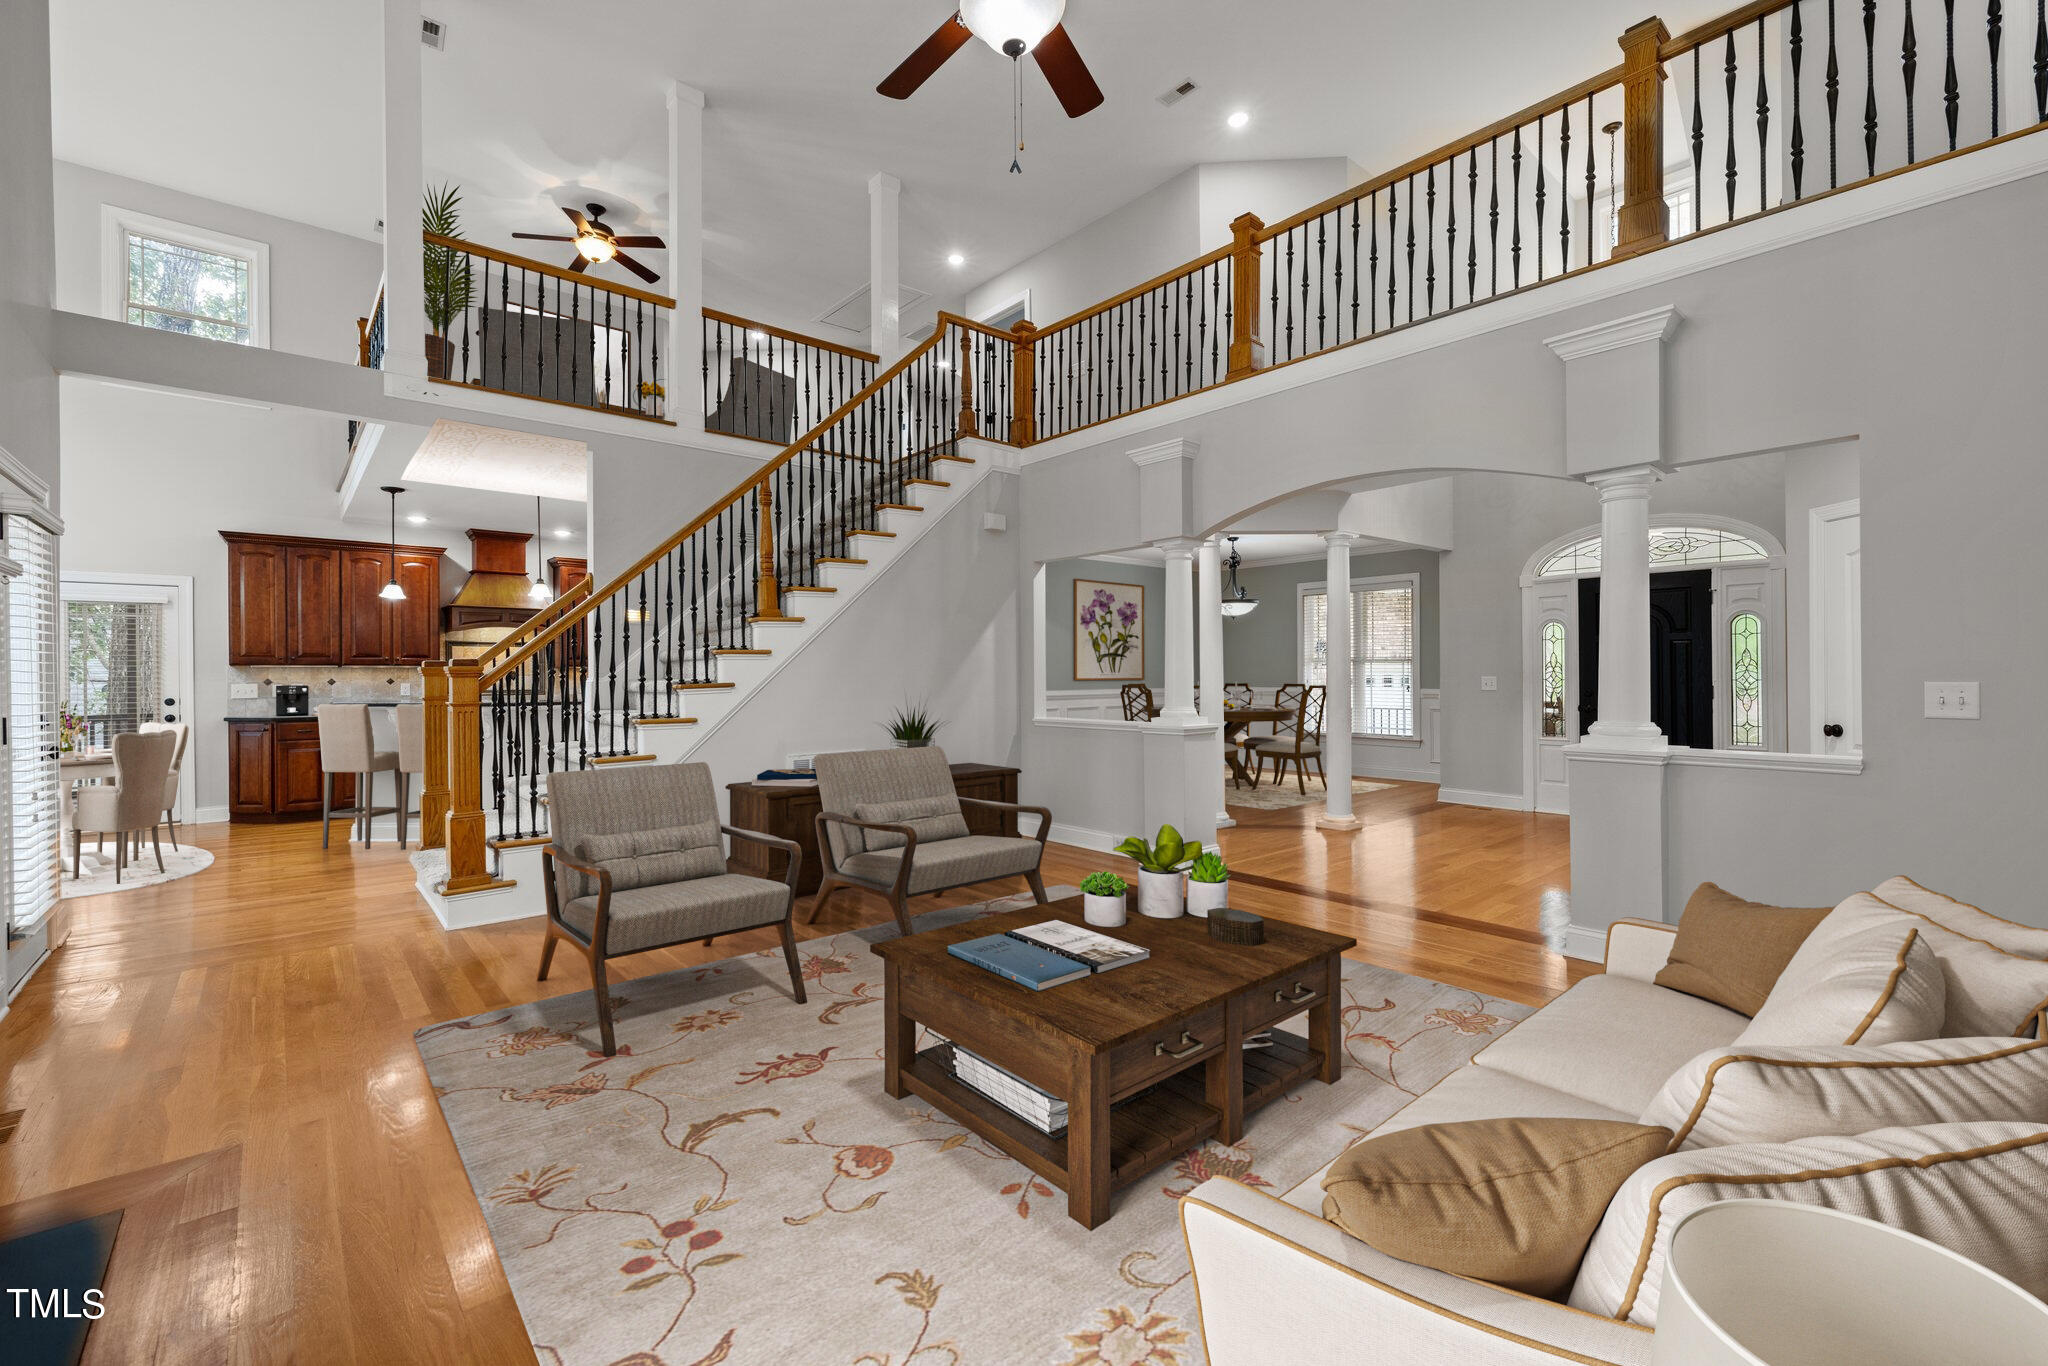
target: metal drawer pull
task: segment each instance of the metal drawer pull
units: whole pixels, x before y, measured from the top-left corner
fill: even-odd
[[[1298,981],[1294,986],[1292,996],[1279,990],[1274,991],[1274,999],[1277,1004],[1302,1004],[1314,998],[1317,994],[1315,990]]]
[[[1194,1039],[1190,1032],[1183,1030],[1180,1041],[1182,1047],[1170,1049],[1164,1041],[1155,1044],[1155,1056],[1164,1056],[1178,1059],[1192,1056],[1202,1050],[1206,1045]]]

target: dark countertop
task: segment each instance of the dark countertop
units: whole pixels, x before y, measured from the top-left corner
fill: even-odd
[[[298,716],[280,716],[272,714],[254,714],[224,717],[227,724],[272,724],[282,722],[304,722],[317,720],[317,714]],[[420,704],[417,698],[403,701],[373,702],[358,704],[373,707],[387,708]]]

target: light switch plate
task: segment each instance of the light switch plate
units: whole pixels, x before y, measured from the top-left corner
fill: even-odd
[[[1929,718],[1944,719],[1980,719],[1980,705],[1979,684],[1975,682],[1926,682],[1924,686],[1924,715]]]
[[[259,685],[251,683],[234,683],[229,686],[231,699],[244,700],[257,698],[260,694]]]
[[[399,685],[399,695],[402,697],[411,697],[413,694],[413,684],[410,682],[404,682]]]
[[[809,753],[789,753],[787,757],[787,769],[794,771],[804,771],[813,769],[815,765],[815,754]]]
[[[1483,691],[1498,691],[1498,676],[1482,676],[1479,687]]]

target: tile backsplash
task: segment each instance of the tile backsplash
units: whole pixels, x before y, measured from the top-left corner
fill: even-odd
[[[391,666],[369,667],[326,666],[259,666],[227,669],[230,714],[266,717],[275,713],[274,684],[303,684],[309,688],[310,704],[392,702],[419,699],[420,677],[417,670]],[[253,684],[259,689],[256,699],[234,698],[233,686]],[[411,694],[401,696],[401,687],[410,685]]]

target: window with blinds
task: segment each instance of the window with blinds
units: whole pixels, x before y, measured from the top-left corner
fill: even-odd
[[[142,723],[156,720],[163,687],[162,669],[163,603],[144,601],[96,601],[72,599],[65,602],[65,706],[83,727],[82,742],[90,748],[106,748],[115,735],[135,732]]]
[[[1415,609],[1416,581],[1411,578],[1354,581],[1352,592],[1352,726],[1354,734],[1387,738],[1414,738]],[[1300,597],[1300,633],[1303,681],[1326,685],[1328,681],[1328,596],[1322,588],[1303,588]]]
[[[29,518],[17,515],[3,519],[7,553],[22,565],[22,573],[9,584],[7,599],[7,665],[10,694],[10,757],[9,812],[12,874],[11,923],[16,930],[33,928],[57,905],[61,862],[58,753],[61,700],[57,624],[58,590],[54,536]]]

